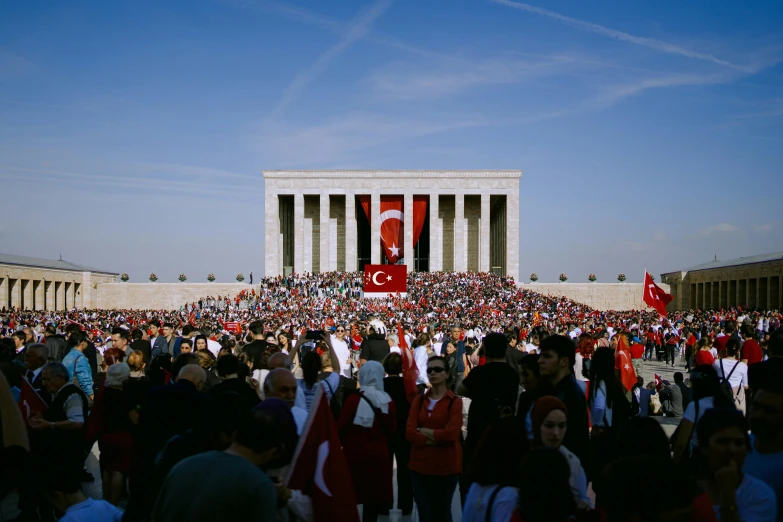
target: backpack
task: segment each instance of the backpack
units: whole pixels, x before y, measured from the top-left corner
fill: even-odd
[[[736,399],[732,387],[729,380],[731,376],[739,365],[739,361],[737,361],[732,369],[726,377],[725,371],[723,365],[723,358],[720,361],[720,366],[722,375],[721,380],[719,385],[720,389],[727,397],[733,401],[737,400]]]

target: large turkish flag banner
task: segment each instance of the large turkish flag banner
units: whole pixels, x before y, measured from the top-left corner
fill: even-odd
[[[364,287],[365,297],[368,294],[387,294],[406,293],[407,289],[407,272],[406,265],[365,265],[364,282]]]
[[[379,208],[381,241],[384,255],[392,264],[396,263],[399,259],[404,258],[404,230],[406,218],[404,214],[404,196],[386,195],[381,195]],[[413,242],[414,248],[418,242],[426,216],[429,196],[413,196],[413,218],[408,217],[408,227],[412,224]],[[361,195],[359,199],[369,223],[372,224],[371,200],[370,195]]]

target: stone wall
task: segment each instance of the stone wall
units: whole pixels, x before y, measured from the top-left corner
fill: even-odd
[[[6,264],[0,264],[0,309],[21,308],[31,310],[58,310],[78,308],[94,308],[96,304],[95,293],[97,284],[117,281],[117,275],[102,273]]]
[[[254,289],[259,292],[260,286],[241,283],[110,283],[97,285],[97,307],[101,309],[152,309],[175,310],[186,303],[195,301],[206,296],[229,296],[233,298],[241,291]]]
[[[642,303],[643,284],[621,283],[524,283],[519,285],[520,288],[530,290],[544,295],[555,296],[564,296],[577,302],[583,303],[597,310],[638,310],[647,307]],[[671,291],[668,285],[658,283],[660,287],[667,292]]]

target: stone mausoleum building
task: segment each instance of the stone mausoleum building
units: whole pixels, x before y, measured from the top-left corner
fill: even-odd
[[[95,269],[61,260],[52,260],[5,254],[0,254],[0,310],[14,308],[33,310],[62,310],[76,308],[97,308],[97,285],[101,283],[117,282],[118,274]]]
[[[669,284],[674,298],[669,308],[675,310],[702,309],[718,309],[739,306],[755,309],[783,309],[783,252],[774,253],[740,258],[723,261],[716,260],[679,271],[661,274],[663,283]]]
[[[365,264],[401,263],[411,271],[490,271],[519,280],[519,187],[521,171],[430,171],[380,170],[358,171],[263,171],[265,182],[265,276],[285,275],[291,273],[363,270]]]

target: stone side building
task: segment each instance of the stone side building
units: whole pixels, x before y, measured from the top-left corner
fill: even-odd
[[[62,260],[51,260],[5,254],[0,254],[0,310],[8,310],[12,308],[34,310],[60,310],[76,308],[97,308],[97,284],[102,283],[116,282],[119,274],[83,266]]]
[[[783,308],[783,252],[766,254],[723,261],[716,260],[678,271],[661,274],[662,282],[670,285],[674,299],[669,306],[669,310],[710,309],[716,310],[736,306],[766,310]]]

